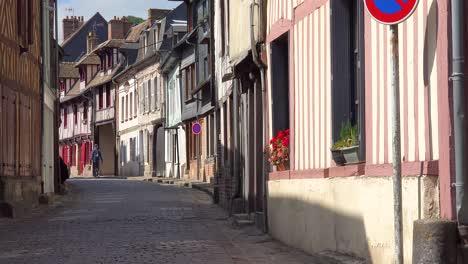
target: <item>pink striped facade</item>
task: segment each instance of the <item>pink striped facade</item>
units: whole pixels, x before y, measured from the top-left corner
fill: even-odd
[[[371,176],[390,176],[391,172],[389,165],[392,160],[392,128],[391,87],[389,27],[375,22],[365,10],[364,32],[365,132],[366,155],[364,164],[352,167],[343,175],[338,175],[341,171],[345,172],[347,168],[336,168],[332,160],[330,149],[332,145],[331,69],[330,0],[269,0],[267,6],[267,53],[270,54],[270,42],[285,33],[289,33],[290,79],[290,91],[291,164],[288,178],[366,175]],[[421,0],[413,16],[404,23],[399,26],[401,125],[403,172],[406,176],[424,174],[445,175],[441,181],[441,203],[446,205],[441,214],[452,218],[450,181],[451,169],[449,158],[452,154],[449,136],[451,130],[450,105],[448,87],[448,66],[447,1]],[[269,71],[267,84],[271,84]]]

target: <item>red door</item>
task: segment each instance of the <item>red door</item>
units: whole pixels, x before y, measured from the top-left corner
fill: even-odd
[[[85,156],[86,150],[85,144],[87,144],[83,142],[79,148],[80,158],[78,169],[78,173],[81,175],[83,172],[84,167],[85,163]]]

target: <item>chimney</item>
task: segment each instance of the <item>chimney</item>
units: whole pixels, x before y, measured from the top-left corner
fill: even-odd
[[[165,17],[169,10],[161,9],[150,8],[149,10],[148,8],[148,20],[152,21],[159,20]]]
[[[84,17],[70,16],[72,17],[66,16],[63,20],[63,35],[65,41],[67,39],[84,23],[83,18]]]
[[[108,39],[125,39],[129,31],[133,25],[130,21],[128,21],[126,17],[122,17],[122,19],[118,18],[119,17],[114,16],[114,18],[109,21],[108,24]]]
[[[87,39],[87,54],[91,53],[98,45],[99,40],[95,32],[94,31],[90,31],[88,34]]]

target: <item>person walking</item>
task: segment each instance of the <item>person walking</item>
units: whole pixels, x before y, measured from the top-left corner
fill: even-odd
[[[103,160],[101,152],[100,152],[98,144],[95,144],[91,155],[91,160],[93,167],[93,176],[98,178],[100,169],[99,171],[100,162],[103,162]]]

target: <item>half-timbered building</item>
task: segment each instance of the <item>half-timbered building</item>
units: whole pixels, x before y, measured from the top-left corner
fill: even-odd
[[[270,139],[280,130],[290,129],[290,169],[283,171],[275,171],[269,174],[268,191],[268,217],[269,229],[273,236],[289,244],[311,252],[330,250],[358,255],[374,263],[394,263],[392,163],[392,127],[391,51],[389,27],[374,21],[365,9],[362,1],[328,0],[268,0],[266,10],[267,28],[266,37],[268,65],[268,103],[265,110],[268,114]],[[412,16],[399,26],[401,139],[403,186],[403,239],[405,260],[410,263],[412,252],[413,220],[431,218],[454,219],[453,174],[453,153],[449,72],[449,1],[422,0]],[[358,128],[358,141],[354,148],[358,163],[337,166],[330,149],[340,138],[340,132],[346,122]]]
[[[8,206],[7,211],[2,208],[1,212],[10,215],[20,214],[22,208],[28,207],[38,202],[38,197],[42,194],[53,194],[56,189],[56,161],[54,147],[56,127],[54,122],[56,109],[57,83],[55,77],[53,68],[58,58],[58,52],[56,42],[53,35],[54,29],[53,21],[55,1],[22,1],[6,0],[0,2],[0,57],[2,61],[0,65],[0,206]],[[47,136],[42,128],[44,124],[48,126]],[[51,148],[44,148],[47,142]],[[44,153],[48,158],[43,158]]]

